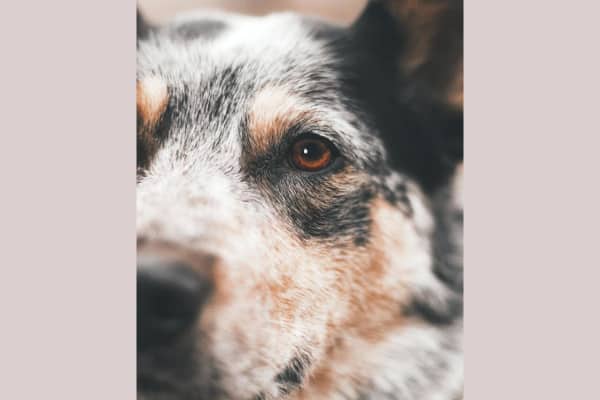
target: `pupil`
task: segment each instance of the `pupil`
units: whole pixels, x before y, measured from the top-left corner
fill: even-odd
[[[312,160],[316,160],[320,158],[319,149],[315,144],[308,144],[302,149],[302,153],[305,158]]]

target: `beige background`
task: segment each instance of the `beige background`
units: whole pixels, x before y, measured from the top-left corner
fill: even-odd
[[[0,44],[2,51],[0,103],[2,130],[0,155],[0,399],[123,400],[135,398],[135,148],[134,144],[135,10],[134,1],[94,2],[55,0],[51,2],[0,2]],[[600,6],[597,2],[501,1],[466,0],[465,108],[466,158],[466,400],[599,399],[600,320],[599,204],[600,66],[598,47]]]
[[[308,14],[321,16],[336,22],[347,23],[354,20],[366,4],[367,0],[138,0],[140,7],[149,18],[158,22],[166,21],[176,13],[199,8],[214,8],[250,14],[259,15],[276,11],[287,11],[291,10]]]

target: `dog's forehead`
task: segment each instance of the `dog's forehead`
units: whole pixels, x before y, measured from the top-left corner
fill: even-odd
[[[220,13],[203,13],[180,17],[138,44],[138,80],[159,77],[169,90],[171,108],[177,114],[169,119],[170,129],[178,135],[194,136],[193,143],[201,143],[215,149],[227,144],[238,149],[230,149],[229,154],[239,154],[240,123],[254,111],[265,114],[254,117],[266,123],[280,117],[284,110],[288,118],[306,111],[325,124],[353,148],[369,147],[372,154],[378,153],[377,143],[367,139],[369,129],[361,129],[360,117],[349,111],[351,101],[343,95],[344,78],[341,74],[339,53],[334,50],[332,37],[322,34],[329,31],[336,38],[347,30],[317,19],[289,13],[282,13],[259,17]],[[366,153],[358,158],[369,158]]]
[[[270,83],[285,83],[288,87],[300,90],[335,79],[331,65],[333,61],[325,43],[313,34],[315,21],[295,14],[283,13],[257,17],[212,12],[187,15],[177,18],[170,24],[157,31],[148,39],[138,45],[138,79],[150,75],[159,75],[171,86],[194,83],[200,86],[226,71],[235,71],[235,85],[228,87],[231,94],[249,94],[252,87],[257,88]]]

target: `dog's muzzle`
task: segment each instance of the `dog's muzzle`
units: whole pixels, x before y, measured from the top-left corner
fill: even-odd
[[[166,346],[191,329],[201,313],[204,306],[212,293],[214,284],[212,271],[215,264],[215,257],[208,254],[187,252],[174,246],[163,244],[147,244],[138,248],[137,275],[137,342],[138,352],[144,352]]]

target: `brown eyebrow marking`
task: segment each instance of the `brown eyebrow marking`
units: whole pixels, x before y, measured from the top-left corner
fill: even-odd
[[[287,131],[301,120],[306,118],[308,112],[308,108],[305,102],[300,98],[287,90],[283,87],[267,87],[258,92],[251,103],[248,116],[248,126],[250,141],[253,152],[260,153],[268,152],[269,148],[279,142]]]
[[[138,81],[137,80],[136,92],[137,110],[138,116],[145,126],[154,126],[158,121],[166,109],[168,102],[168,92],[166,83],[158,77],[151,76]]]
[[[136,85],[137,129],[137,163],[138,169],[148,167],[151,160],[158,147],[158,143],[155,134],[156,129],[161,118],[167,108],[169,101],[168,89],[166,83],[158,77],[150,76],[137,81]]]

